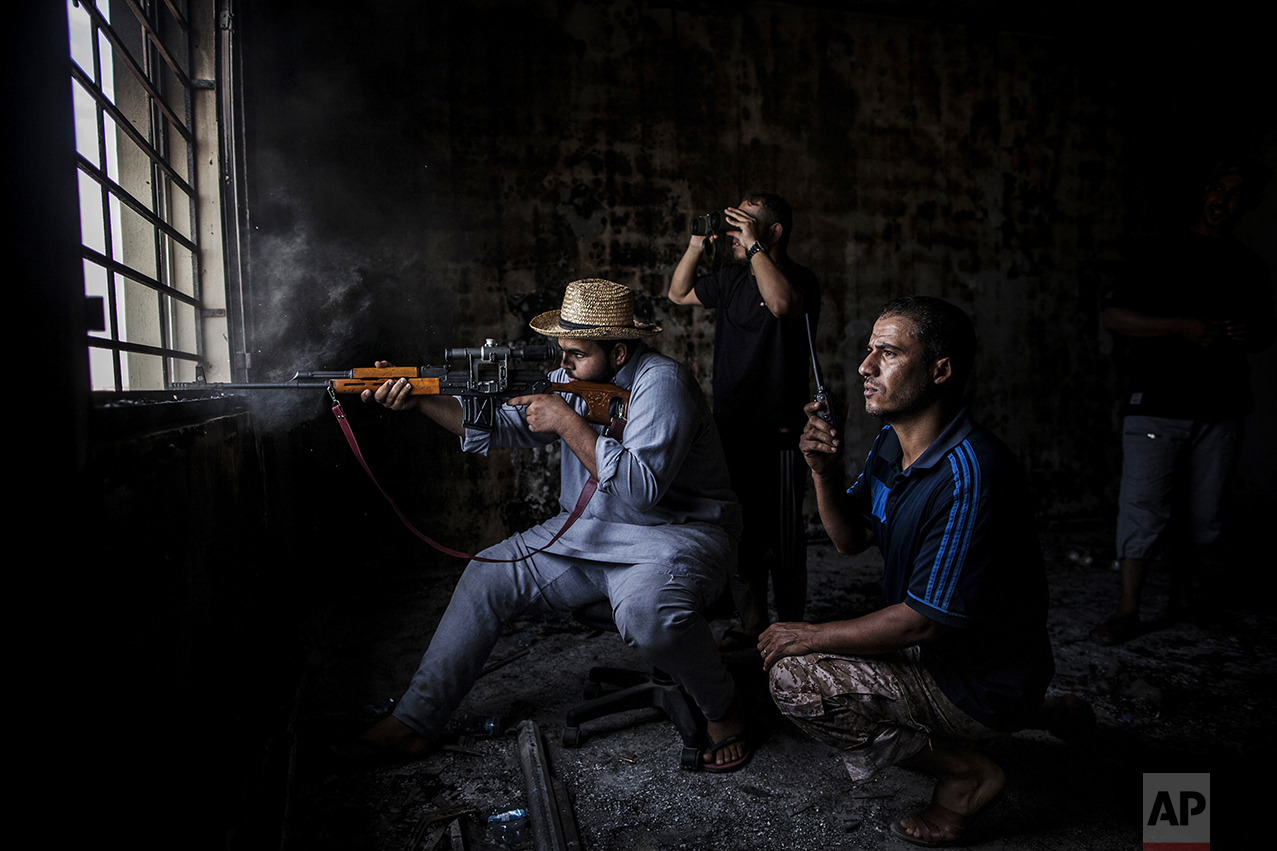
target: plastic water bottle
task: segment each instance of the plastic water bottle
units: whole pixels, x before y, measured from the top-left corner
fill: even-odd
[[[495,842],[505,845],[518,845],[522,843],[527,833],[528,825],[528,819],[525,809],[517,808],[490,816],[487,821],[489,837]]]
[[[455,717],[449,721],[446,727],[447,732],[455,734],[482,737],[489,737],[497,735],[503,732],[504,726],[500,716],[467,716]]]

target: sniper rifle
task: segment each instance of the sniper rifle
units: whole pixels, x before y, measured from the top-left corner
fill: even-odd
[[[466,366],[373,367],[336,371],[297,372],[289,381],[273,383],[207,383],[202,381],[173,384],[174,389],[209,389],[223,391],[271,389],[325,389],[336,403],[338,395],[357,395],[366,390],[375,390],[389,380],[407,379],[415,395],[449,395],[460,398],[464,427],[485,431],[494,430],[498,406],[507,398],[550,392],[570,393],[584,400],[587,407],[585,418],[590,422],[602,425],[626,419],[630,392],[610,384],[583,381],[553,382],[540,370],[518,366],[520,362],[543,362],[553,359],[553,347],[548,345],[500,345],[488,338],[481,347],[444,349],[447,361],[466,361]]]

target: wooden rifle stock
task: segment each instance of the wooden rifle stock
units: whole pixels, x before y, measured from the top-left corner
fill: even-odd
[[[610,384],[579,381],[572,381],[565,383],[551,383],[546,392],[557,392],[573,394],[584,400],[587,406],[586,420],[595,424],[608,425],[614,420],[627,420],[631,391]]]

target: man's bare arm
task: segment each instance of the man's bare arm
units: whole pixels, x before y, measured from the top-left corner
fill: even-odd
[[[867,548],[873,541],[872,533],[858,513],[854,511],[848,503],[843,485],[841,462],[842,441],[839,436],[845,417],[845,410],[838,412],[838,417],[832,425],[817,415],[824,403],[812,401],[803,408],[810,418],[800,438],[799,447],[811,470],[822,524],[838,551],[847,554],[856,554]]]
[[[1193,343],[1205,343],[1210,335],[1210,326],[1205,322],[1194,317],[1168,317],[1146,314],[1130,308],[1116,307],[1106,307],[1102,313],[1102,319],[1106,328],[1114,333],[1136,337],[1181,336]]]
[[[669,299],[675,304],[684,305],[702,305],[694,290],[697,266],[705,237],[693,235],[685,252],[672,274],[668,294]]]
[[[767,253],[759,251],[750,260],[751,269],[757,282],[760,294],[769,310],[777,317],[803,314],[805,302],[801,292],[793,286]]]
[[[839,553],[853,555],[864,551],[875,541],[872,532],[857,512],[853,510],[843,487],[841,477],[821,477],[813,474],[813,482],[816,493],[819,514],[823,526]]]
[[[760,636],[759,647],[765,669],[769,669],[782,658],[813,653],[827,653],[843,655],[878,655],[930,642],[943,632],[945,627],[903,603],[897,603],[856,619],[818,624],[788,622],[772,624]]]
[[[803,314],[805,304],[802,294],[781,271],[769,253],[760,250],[749,260],[751,271],[755,278],[761,295],[766,306],[777,317]],[[748,249],[757,241],[761,241],[770,248],[775,248],[780,240],[772,238],[773,234],[758,231],[758,221],[747,212],[734,207],[725,209],[725,215],[729,223],[740,230],[739,242]],[[779,225],[774,225],[773,231],[778,232]]]

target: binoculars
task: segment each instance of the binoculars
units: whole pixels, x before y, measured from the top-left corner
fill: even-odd
[[[690,231],[693,236],[724,236],[730,231],[740,230],[729,224],[724,211],[718,210],[692,217],[690,223]],[[703,256],[708,262],[712,272],[716,272],[732,261],[732,240],[723,238],[717,239],[707,239],[701,246]]]
[[[693,217],[690,224],[690,231],[692,235],[701,236],[726,233],[727,231],[738,229],[729,225],[725,215],[722,211],[712,211],[708,213]]]

